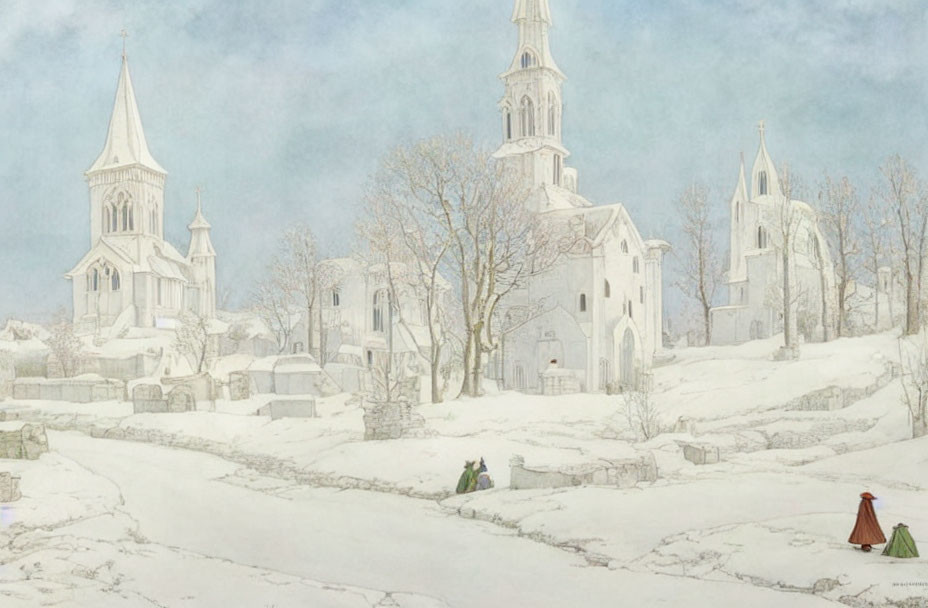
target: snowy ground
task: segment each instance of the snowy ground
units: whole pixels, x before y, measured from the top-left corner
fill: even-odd
[[[861,552],[846,543],[862,490],[881,497],[876,510],[888,537],[894,523],[907,522],[917,542],[928,521],[928,439],[909,441],[907,411],[900,401],[898,381],[885,374],[896,356],[895,337],[886,335],[804,346],[799,362],[772,362],[773,340],[736,347],[676,350],[674,362],[655,371],[655,401],[668,428],[684,417],[686,431],[641,442],[629,430],[621,397],[586,395],[556,398],[507,394],[419,407],[427,426],[419,438],[364,443],[362,411],[346,394],[319,401],[319,418],[272,421],[252,414],[262,401],[216,403],[216,412],[133,416],[128,404],[29,403],[28,417],[84,433],[50,433],[53,452],[34,464],[0,460],[0,469],[22,470],[24,498],[5,516],[0,542],[0,594],[29,606],[66,599],[73,605],[130,605],[144,596],[160,606],[575,606],[609,606],[630,600],[646,606],[790,605],[928,606],[928,567],[920,560],[898,560]],[[594,486],[545,490],[509,491],[509,458],[520,453],[528,466],[556,467],[632,457],[653,452],[661,478],[633,489]],[[464,460],[485,456],[498,487],[487,492],[455,497],[452,489]],[[828,387],[871,392],[835,411],[795,411],[788,405]],[[720,447],[723,462],[699,467],[682,458],[681,442]]]

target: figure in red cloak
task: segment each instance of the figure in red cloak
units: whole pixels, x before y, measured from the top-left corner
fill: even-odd
[[[876,497],[869,492],[865,492],[860,495],[861,497],[856,523],[848,542],[852,544],[857,544],[861,545],[861,550],[865,552],[870,552],[873,544],[882,544],[886,542],[885,537],[881,529],[873,507],[872,502]]]

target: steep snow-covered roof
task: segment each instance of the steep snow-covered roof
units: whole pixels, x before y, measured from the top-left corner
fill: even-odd
[[[148,148],[128,68],[127,56],[123,54],[122,63],[113,110],[103,151],[87,172],[88,174],[109,169],[139,165],[166,176],[166,172],[153,157]]]

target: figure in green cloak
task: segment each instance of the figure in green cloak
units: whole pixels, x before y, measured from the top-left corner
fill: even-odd
[[[919,557],[916,545],[905,524],[900,523],[894,527],[893,532],[889,541],[881,555],[899,558],[915,558]]]
[[[478,473],[475,467],[476,461],[466,461],[464,470],[459,479],[456,490],[457,494],[472,492],[476,489],[476,486]]]

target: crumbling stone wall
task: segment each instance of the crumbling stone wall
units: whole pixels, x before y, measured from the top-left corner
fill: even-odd
[[[415,411],[414,407],[410,402],[404,401],[385,403],[379,403],[366,401],[361,404],[364,410],[365,440],[378,440],[397,439],[417,434],[425,428],[425,419]]]
[[[133,392],[133,410],[135,414],[150,413],[164,413],[168,411],[168,404],[166,399],[164,399],[161,385],[141,384],[134,387]]]
[[[642,482],[652,482],[658,479],[657,461],[651,452],[632,458],[597,461],[581,465],[544,468],[527,468],[523,457],[515,454],[510,461],[510,489],[538,489],[568,487],[587,485],[607,485],[622,488],[631,488]]]
[[[49,451],[48,442],[44,425],[14,421],[0,423],[0,458],[36,460],[41,454]]]

